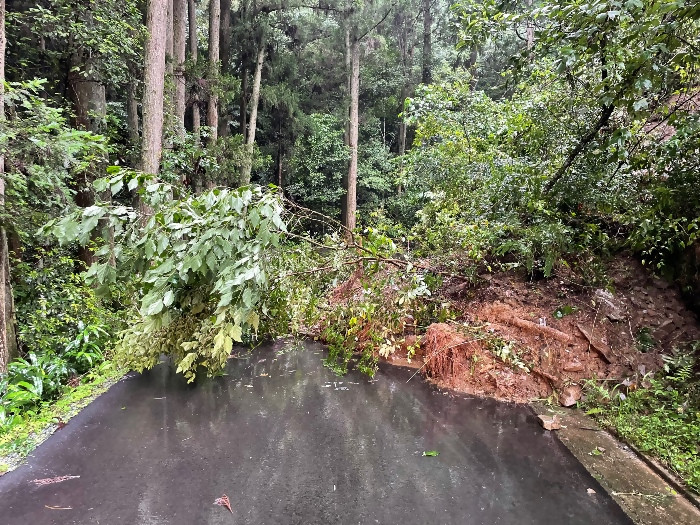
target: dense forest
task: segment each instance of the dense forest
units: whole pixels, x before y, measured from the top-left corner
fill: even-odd
[[[0,432],[7,432],[66,391],[114,366],[143,371],[168,354],[188,379],[222,371],[234,345],[281,335],[314,335],[329,344],[328,364],[342,374],[350,363],[372,375],[378,359],[398,348],[409,318],[417,333],[433,322],[455,317],[443,290],[452,286],[478,287],[486,275],[506,271],[534,284],[566,278],[578,290],[606,289],[608,260],[623,253],[681,291],[691,307],[700,308],[700,6],[691,0],[187,0],[0,0],[0,418]],[[687,467],[677,467],[697,490],[700,485],[697,444],[697,345],[666,349],[665,374],[680,381],[673,407],[685,434]],[[355,302],[336,301],[344,282],[361,281],[362,296]]]

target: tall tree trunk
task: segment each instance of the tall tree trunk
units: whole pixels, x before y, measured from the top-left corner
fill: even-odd
[[[140,140],[139,125],[138,105],[136,81],[132,80],[128,85],[127,98],[127,127],[129,139],[133,146],[137,146]]]
[[[246,67],[242,67],[241,80],[240,114],[240,133],[244,138],[247,137],[247,103],[248,81],[248,71]],[[242,62],[246,59],[243,57]]]
[[[106,92],[104,84],[92,77],[91,72],[97,69],[93,60],[81,53],[75,53],[71,58],[68,80],[68,92],[73,111],[73,127],[98,134],[103,131],[107,111]],[[95,178],[101,176],[106,163],[106,159],[96,162],[90,168],[75,174],[72,182],[75,192],[74,200],[77,206],[86,208],[95,205],[95,196],[92,184]],[[81,246],[78,253],[78,257],[87,268],[94,263],[94,255],[89,246]]]
[[[0,225],[0,374],[5,373],[10,359],[7,332],[8,318],[6,308],[6,289],[5,268],[9,266],[9,251],[6,245],[6,230],[4,220]],[[5,121],[4,95],[6,41],[5,24],[5,0],[0,0],[0,123]],[[5,157],[0,153],[0,209],[4,217],[5,193],[5,175],[4,171]]]
[[[526,35],[527,47],[528,51],[532,51],[534,44],[534,22],[531,16],[528,16],[527,20]],[[530,12],[533,4],[533,0],[527,0],[528,9]]]
[[[228,74],[230,67],[232,44],[231,18],[232,14],[232,0],[221,0],[221,14],[220,43],[221,75]],[[223,113],[220,108],[218,135],[224,137],[230,135],[230,130],[228,108],[224,108]]]
[[[4,220],[0,225],[0,373],[5,373],[9,362],[17,353],[17,346],[14,325],[14,306],[10,275],[10,265],[6,226]],[[0,0],[0,123],[5,120],[4,96],[6,40],[5,25],[6,6],[4,0]],[[5,161],[4,156],[0,154],[0,210],[4,217],[5,197]]]
[[[398,152],[399,156],[404,156],[406,149],[407,126],[405,117],[401,117],[399,124],[398,135]],[[399,111],[403,113],[405,101],[409,94],[410,87],[407,80],[401,90],[400,107]]]
[[[184,122],[186,106],[185,58],[186,52],[187,24],[187,0],[173,0],[173,65],[175,89],[174,108],[174,124],[175,132],[178,137],[183,138],[185,133]]]
[[[280,190],[284,189],[283,188],[283,156],[282,145],[281,140],[278,144],[277,159],[277,185]]]
[[[209,13],[209,50],[208,54],[209,68],[208,82],[209,86],[209,98],[207,112],[207,124],[210,128],[210,143],[216,142],[218,135],[218,105],[217,82],[219,74],[220,46],[221,0],[210,0]]]
[[[166,34],[165,55],[165,64],[166,64],[164,89],[165,89],[164,107],[164,138],[166,147],[172,148],[172,138],[175,131],[174,103],[175,99],[174,64],[174,0],[167,0],[166,19],[166,25],[165,30]]]
[[[247,136],[246,141],[246,152],[241,175],[241,182],[244,186],[250,182],[257,122],[257,117],[260,94],[262,70],[264,62],[265,52],[264,42],[261,38],[258,51],[251,96],[251,110]]]
[[[398,127],[397,148],[398,155],[401,157],[405,154],[407,143],[407,134],[408,128],[405,117],[403,114],[406,100],[412,92],[415,44],[414,25],[410,18],[401,13],[399,13],[402,31],[400,34],[400,43],[403,83],[400,96],[398,112],[401,115]],[[401,159],[401,172],[403,172],[404,159]],[[398,190],[401,191],[400,185]]]
[[[198,41],[197,28],[196,5],[195,0],[188,0],[189,38],[190,59],[195,66],[198,61]],[[192,130],[196,141],[199,142],[201,121],[200,106],[200,100],[198,90],[193,94],[192,109]]]
[[[167,9],[168,0],[149,0],[147,10],[147,28],[149,33],[145,47],[145,59],[143,109],[143,130],[142,151],[140,169],[147,174],[158,174],[162,152],[164,86],[166,41]]]
[[[350,108],[351,106],[350,95],[352,79],[352,57],[351,34],[350,26],[348,25],[345,30],[345,59],[346,81],[344,116],[344,144],[348,149],[350,146]],[[347,213],[347,195],[343,195],[341,199],[341,221],[344,221]],[[349,163],[348,168],[343,172],[341,182],[343,190],[348,187],[348,177]]]
[[[352,76],[352,57],[351,34],[349,26],[345,31],[345,51],[346,83],[345,101],[346,105],[344,140],[346,146],[349,146],[349,132],[350,126],[349,122],[350,108],[350,95]]]
[[[423,0],[423,46],[422,69],[422,84],[430,84],[432,80],[432,23],[431,0]]]
[[[360,73],[360,44],[357,40],[353,39],[351,46],[351,72],[350,95],[349,141],[350,157],[345,198],[346,202],[343,224],[351,232],[356,228],[357,189],[358,157],[359,123],[359,95]]]

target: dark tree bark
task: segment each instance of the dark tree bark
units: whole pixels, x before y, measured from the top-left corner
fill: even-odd
[[[241,74],[241,86],[240,109],[240,133],[243,137],[247,137],[247,103],[248,81],[248,71],[246,67],[243,66]]]
[[[432,11],[431,0],[423,0],[423,22],[424,26],[423,31],[422,84],[430,84],[432,80]]]
[[[139,144],[140,138],[140,127],[138,111],[138,103],[136,81],[131,81],[128,86],[127,99],[127,127],[130,143],[135,146]]]
[[[14,326],[14,305],[10,274],[10,265],[6,226],[4,220],[0,225],[0,373],[5,373],[10,360],[17,355],[17,344]],[[5,0],[0,0],[0,121],[5,121],[4,96],[6,41],[5,25],[6,9]],[[0,210],[4,215],[5,201],[5,161],[4,156],[0,155]]]
[[[10,359],[7,333],[8,317],[6,309],[6,290],[5,267],[9,265],[9,251],[6,245],[6,231],[4,223],[0,225],[0,373],[5,373]],[[0,121],[5,121],[4,96],[6,38],[5,27],[5,0],[0,0]],[[5,178],[4,168],[5,160],[3,155],[0,155],[0,211],[4,211],[5,197]]]
[[[73,127],[98,134],[102,133],[107,112],[106,92],[104,84],[95,77],[96,63],[79,51],[72,55],[70,72],[68,76],[68,89],[73,111]],[[95,205],[95,196],[92,184],[94,180],[102,174],[106,163],[106,158],[103,162],[98,161],[90,169],[74,175],[73,184],[75,194],[74,201],[79,207],[86,208]],[[81,246],[78,252],[78,257],[87,268],[95,261],[93,253],[89,246]]]

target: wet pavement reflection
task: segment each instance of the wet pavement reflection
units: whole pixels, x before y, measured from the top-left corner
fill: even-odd
[[[229,360],[227,375],[189,385],[166,363],[143,375],[130,374],[39,447],[24,466],[0,478],[0,524],[232,524],[557,524],[631,524],[614,502],[553,435],[540,427],[529,408],[441,392],[422,381],[410,370],[384,365],[373,381],[355,371],[340,379],[322,365],[322,348],[316,344],[296,345],[279,342]],[[35,487],[31,480],[60,476],[81,476],[55,484]],[[224,494],[229,496],[233,513],[212,503]],[[423,451],[439,451],[437,457],[423,457]]]

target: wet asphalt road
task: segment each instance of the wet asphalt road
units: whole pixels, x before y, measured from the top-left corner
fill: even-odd
[[[596,525],[632,523],[551,432],[543,431],[528,408],[442,393],[416,378],[405,384],[413,371],[384,366],[373,381],[355,372],[341,379],[322,366],[319,346],[293,350],[280,343],[229,361],[228,375],[190,387],[168,366],[161,365],[149,373],[127,376],[35,451],[27,464],[0,478],[0,524],[164,524],[183,525],[206,524],[509,524]],[[68,475],[81,477],[36,488],[30,480]],[[234,514],[212,503],[225,492],[230,499]],[[439,450],[439,457],[421,457],[428,450]]]

